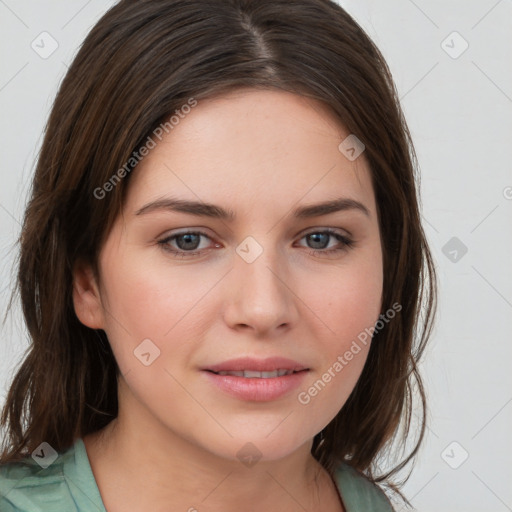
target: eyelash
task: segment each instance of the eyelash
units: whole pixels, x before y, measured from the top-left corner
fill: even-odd
[[[346,251],[353,247],[354,241],[346,236],[339,233],[331,229],[327,228],[327,229],[316,231],[312,231],[302,236],[301,239],[314,234],[328,234],[337,239],[343,246],[333,249],[310,249],[310,255],[318,255],[325,256],[334,255],[343,251]],[[187,231],[169,236],[157,242],[163,250],[175,257],[188,258],[200,255],[202,251],[193,251],[177,250],[170,248],[169,243],[173,240],[182,236],[189,234],[199,235],[211,239],[208,235],[200,231]]]

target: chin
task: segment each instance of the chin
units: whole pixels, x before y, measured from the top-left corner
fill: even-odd
[[[247,430],[239,433],[232,432],[233,438],[224,438],[221,442],[209,447],[209,451],[222,458],[240,462],[250,468],[258,462],[268,462],[281,460],[295,453],[297,450],[302,449],[309,453],[311,448],[314,433],[309,438],[305,436],[304,432],[290,432],[283,429],[281,432],[278,431],[279,427],[269,435],[268,428],[261,432]],[[310,447],[304,447],[305,443]]]

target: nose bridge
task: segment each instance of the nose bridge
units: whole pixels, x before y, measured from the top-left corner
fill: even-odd
[[[248,236],[237,246],[232,276],[233,296],[232,309],[235,313],[231,318],[232,322],[251,326],[257,330],[266,330],[294,320],[294,313],[293,295],[285,283],[287,274],[286,267],[283,256],[272,240],[272,236],[258,237]]]
[[[240,243],[236,249],[237,256],[235,265],[237,273],[237,278],[252,290],[254,298],[261,293],[266,294],[279,295],[283,286],[282,279],[278,274],[282,272],[283,266],[278,249],[272,240],[272,236],[258,236],[258,240],[252,236],[248,236]]]

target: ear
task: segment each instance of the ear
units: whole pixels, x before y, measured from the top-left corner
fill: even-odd
[[[104,329],[105,325],[104,318],[104,312],[98,285],[91,266],[82,262],[77,262],[74,267],[73,272],[73,300],[75,312],[81,323],[90,328],[95,329]]]

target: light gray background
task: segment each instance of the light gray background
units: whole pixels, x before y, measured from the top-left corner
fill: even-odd
[[[512,359],[512,279],[511,264],[512,176],[510,158],[512,136],[512,0],[447,1],[435,0],[340,0],[341,5],[363,26],[383,53],[391,69],[416,146],[422,174],[421,188],[425,226],[438,269],[440,284],[439,310],[436,328],[422,366],[430,404],[430,420],[427,438],[413,473],[404,490],[417,510],[443,512],[497,512],[512,510],[511,476],[512,374],[509,363]],[[0,134],[2,145],[0,164],[0,312],[3,316],[11,288],[16,239],[42,133],[56,90],[75,52],[90,28],[113,2],[94,0],[0,0]],[[28,343],[18,306],[0,336],[0,407],[4,402],[8,384]],[[58,49],[45,60],[30,47],[33,41],[43,47],[39,35],[46,30],[58,43]],[[45,38],[44,48],[49,51],[51,41]]]

